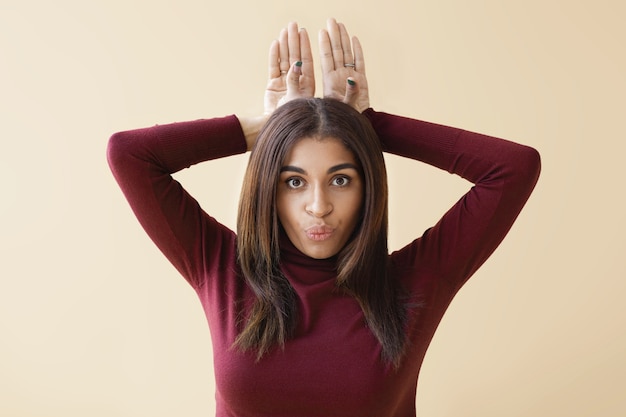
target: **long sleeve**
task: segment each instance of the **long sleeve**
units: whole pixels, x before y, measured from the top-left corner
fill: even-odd
[[[224,260],[234,240],[234,233],[206,214],[197,203],[170,174],[200,162],[246,152],[245,139],[238,120],[234,115],[228,117],[171,124],[117,133],[110,138],[107,150],[107,158],[113,174],[141,225],[163,253],[184,277],[196,288],[200,285],[200,276],[208,270],[220,268],[220,251],[224,252]],[[205,253],[212,253],[211,260],[216,265],[205,265]]]
[[[509,230],[529,197],[538,179],[540,171],[540,158],[536,149],[505,140],[440,125],[387,114],[369,109],[365,113],[380,137],[383,149],[387,152],[421,161],[465,178],[474,185],[457,203],[446,212],[438,223],[424,233],[422,237],[395,254],[395,259],[403,263],[420,263],[422,267],[437,271],[442,276],[449,280],[452,290],[456,291],[484,262],[498,246]]]

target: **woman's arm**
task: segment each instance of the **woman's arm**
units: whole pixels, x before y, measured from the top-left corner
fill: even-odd
[[[200,162],[245,152],[247,148],[243,131],[237,118],[230,116],[223,118],[177,123],[117,133],[110,138],[107,150],[107,158],[114,176],[137,218],[149,236],[180,273],[196,288],[199,284],[203,250],[214,250],[234,239],[234,234],[204,213],[195,199],[189,195],[171,174]]]
[[[530,195],[539,177],[541,165],[538,152],[533,148],[505,140],[459,129],[387,114],[368,109],[364,114],[368,117],[379,136],[385,151],[424,162],[465,178],[475,185],[420,239],[395,256],[438,270],[449,279],[455,289],[459,288],[493,252],[508,232]]]
[[[351,48],[350,39],[344,26],[330,18],[327,29],[320,32],[320,45],[325,95],[343,100],[360,111],[369,119],[380,138],[384,151],[418,160],[461,176],[475,184],[442,218],[438,223],[413,243],[394,255],[394,259],[406,264],[411,263],[436,270],[449,279],[455,291],[467,280],[498,246],[514,222],[537,182],[540,170],[540,158],[538,152],[532,148],[504,140],[464,130],[377,112],[369,108],[368,87],[362,49],[355,37]],[[354,62],[356,67],[346,65]]]
[[[238,117],[245,139],[247,151],[253,150],[252,149],[259,133],[265,124],[269,116],[264,114],[263,116],[251,117]]]
[[[219,268],[221,252],[226,257],[228,250],[234,247],[235,234],[206,214],[197,203],[171,175],[175,172],[201,162],[245,152],[253,147],[256,137],[270,115],[281,104],[295,98],[312,96],[314,92],[313,64],[309,40],[305,30],[299,30],[297,24],[291,22],[270,46],[269,61],[269,77],[264,100],[264,115],[257,117],[228,117],[171,124],[117,133],[110,138],[107,150],[107,158],[113,174],[140,223],[151,238],[182,275],[196,288],[201,284],[201,277],[206,268]],[[212,262],[216,265],[206,265]]]

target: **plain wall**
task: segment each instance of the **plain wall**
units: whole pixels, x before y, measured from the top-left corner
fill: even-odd
[[[373,108],[489,134],[534,146],[542,153],[543,173],[536,190],[503,244],[458,295],[440,326],[424,362],[418,393],[418,414],[430,417],[453,416],[618,416],[626,414],[626,315],[623,300],[626,289],[623,162],[626,79],[624,8],[622,1],[410,1],[320,0],[313,2],[160,0],[33,1],[3,2],[0,6],[0,124],[2,188],[0,214],[0,416],[209,416],[215,409],[210,339],[206,322],[194,292],[161,255],[139,226],[106,166],[105,149],[108,136],[117,131],[172,122],[232,114],[255,115],[262,111],[269,43],[291,19],[310,30],[317,59],[317,32],[332,15],[359,36],[364,47]],[[417,162],[388,157],[391,192],[391,248],[399,248],[420,234],[471,186],[463,180]],[[199,165],[176,175],[211,214],[233,228],[246,155]]]

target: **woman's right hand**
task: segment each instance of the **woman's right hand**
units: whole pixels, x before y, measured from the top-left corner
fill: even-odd
[[[322,29],[319,34],[319,40],[323,78],[324,97],[334,98],[350,105],[361,112],[370,107],[369,94],[362,48],[357,37],[352,37],[352,45],[347,31],[344,25],[331,18],[327,22],[327,29]]]
[[[315,83],[311,47],[307,31],[303,28],[299,30],[297,23],[292,22],[280,32],[279,39],[272,41],[269,52],[269,78],[264,99],[264,109],[265,115],[269,115],[281,105],[293,99],[313,97],[315,92]]]
[[[269,50],[269,77],[264,98],[264,115],[257,117],[238,116],[246,142],[248,151],[253,148],[258,134],[271,114],[281,105],[293,99],[313,97],[315,92],[315,82],[313,68],[313,60],[309,38],[305,29],[299,29],[296,23],[292,22],[280,32],[278,39],[273,41]]]

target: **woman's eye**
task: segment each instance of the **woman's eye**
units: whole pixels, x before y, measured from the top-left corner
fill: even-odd
[[[289,178],[286,182],[287,186],[293,189],[300,188],[303,184],[303,183],[302,179],[298,178]]]
[[[346,186],[349,184],[350,180],[348,177],[344,176],[337,176],[339,177],[335,177],[332,182],[332,185],[342,187]]]

